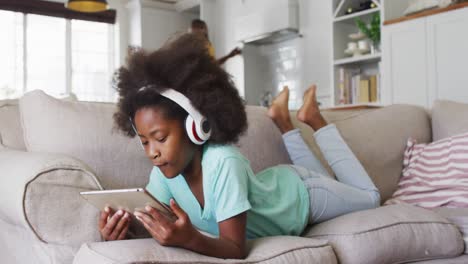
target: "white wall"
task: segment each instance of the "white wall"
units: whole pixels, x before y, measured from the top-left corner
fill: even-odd
[[[219,58],[226,55],[234,48],[241,45],[237,43],[234,38],[233,23],[234,19],[240,12],[231,8],[238,8],[238,2],[243,0],[230,1],[228,0],[200,0],[200,18],[204,20],[208,25],[210,41],[211,41],[215,48],[216,57]],[[233,80],[241,95],[244,96],[244,62],[242,56],[236,56],[235,58],[229,59],[225,65],[226,70],[232,75]]]
[[[407,0],[382,0],[382,5],[384,8],[383,16],[382,21],[384,21],[394,19],[403,16],[404,12],[407,8],[409,5],[409,1]]]
[[[142,41],[142,47],[146,49],[153,50],[160,48],[166,41],[170,37],[177,33],[186,32],[190,26],[192,20],[195,16],[188,13],[180,13],[174,10],[166,10],[147,6],[143,6],[141,15],[142,17],[142,29],[141,33]]]
[[[127,52],[127,48],[129,44],[129,40],[128,38],[129,32],[128,15],[127,10],[125,6],[126,1],[120,0],[108,0],[110,8],[115,9],[117,13],[115,28],[115,43],[116,43],[115,47],[117,52],[115,62],[116,65],[120,65],[125,59]]]
[[[319,87],[318,94],[319,100],[326,105],[329,104],[331,82],[330,78],[331,62],[331,17],[332,9],[330,1],[299,0],[300,8],[300,28],[303,38],[278,45],[274,48],[280,49],[286,47],[297,50],[301,68],[299,76],[295,77],[299,86],[295,91],[298,100],[290,106],[300,105],[301,95],[310,83],[316,83]],[[202,10],[204,5],[212,7],[210,12],[202,12],[201,18],[206,20],[210,28],[210,32],[217,32],[210,37],[216,49],[217,56],[226,55],[233,47],[241,45],[235,41],[234,31],[236,18],[267,7],[280,1],[288,0],[215,0],[201,0]],[[276,96],[278,83],[265,83],[265,80],[273,80],[275,76],[268,76],[272,72],[266,73],[265,69],[258,69],[254,66],[246,65],[245,70],[250,72],[245,75],[244,66],[250,60],[246,56],[251,56],[250,59],[261,65],[261,58],[255,58],[255,53],[250,48],[243,58],[239,56],[230,60],[226,64],[226,70],[232,75],[241,94],[251,95],[267,89],[277,89],[273,92]],[[267,56],[262,59],[270,62],[272,58]],[[260,77],[256,80],[251,79],[260,76],[266,74],[268,77]],[[248,87],[243,85],[252,83],[254,87]],[[271,50],[263,55],[275,53]],[[255,88],[258,92],[250,91]]]

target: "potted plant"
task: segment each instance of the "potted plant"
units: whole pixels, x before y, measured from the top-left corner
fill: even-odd
[[[370,24],[367,24],[362,20],[359,18],[355,19],[356,25],[359,29],[366,37],[370,39],[372,43],[371,47],[372,47],[371,53],[375,53],[380,51],[381,29],[381,22],[380,15],[379,13],[375,13],[372,17],[369,23]]]

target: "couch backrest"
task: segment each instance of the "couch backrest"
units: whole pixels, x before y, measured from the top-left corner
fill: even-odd
[[[249,160],[252,168],[255,173],[272,166],[280,164],[290,164],[291,162],[283,141],[280,132],[270,118],[268,118],[266,108],[255,106],[247,106],[246,109],[248,121],[248,130],[240,139],[239,143],[237,144],[242,154],[246,156]]]
[[[453,136],[457,134],[468,132],[468,104],[450,101],[443,100],[439,100],[434,103],[432,111],[432,121],[433,141],[436,141],[445,138]]]
[[[121,188],[140,187],[146,185],[152,165],[142,151],[137,138],[131,139],[124,136],[113,130],[113,122],[112,115],[117,110],[114,104],[70,102],[55,99],[40,91],[34,91],[27,94],[20,100],[21,116],[24,128],[25,141],[28,151],[62,153],[70,155],[83,161],[92,168],[105,188]],[[290,163],[289,157],[282,141],[281,135],[271,120],[267,118],[265,109],[258,107],[247,107],[248,115],[249,129],[239,142],[240,151],[251,161],[251,165],[255,172],[277,164]]]
[[[99,104],[76,102],[68,102],[55,99],[39,91],[26,94],[20,101],[26,146],[29,151],[64,153],[82,160],[94,170],[105,188],[124,188],[144,186],[147,182],[149,173],[152,167],[139,146],[138,139],[130,139],[112,131],[113,123],[112,116],[116,109],[114,104]],[[361,162],[381,192],[382,202],[390,197],[396,187],[401,174],[404,149],[408,138],[412,137],[421,142],[431,142],[431,129],[430,118],[424,109],[416,106],[402,105],[395,105],[379,109],[326,111],[322,112],[328,121],[336,124],[345,140]],[[253,171],[258,172],[268,167],[291,162],[286,150],[280,133],[266,114],[266,108],[247,106],[249,128],[238,144],[240,151],[250,160]],[[325,162],[313,139],[313,132],[311,128],[297,122],[293,113],[293,121],[301,130],[304,138],[314,152]]]
[[[18,100],[4,100],[0,102],[0,143],[3,147],[12,149],[21,150],[26,150],[23,138],[23,131],[20,122],[20,116],[18,104]]]

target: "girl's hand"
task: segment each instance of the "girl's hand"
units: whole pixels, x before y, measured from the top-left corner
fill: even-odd
[[[187,247],[195,236],[197,232],[196,230],[192,225],[188,216],[176,203],[172,198],[170,204],[171,209],[178,218],[175,222],[171,222],[155,209],[149,206],[145,207],[146,212],[135,212],[134,214],[138,220],[142,223],[152,236],[155,239],[163,246],[172,246]]]
[[[233,57],[236,56],[240,54],[242,54],[242,50],[239,48],[237,47],[232,50],[231,51],[228,55],[229,57]]]
[[[118,210],[115,214],[112,209],[107,206],[104,211],[101,212],[99,220],[98,225],[99,230],[104,240],[108,241],[115,240],[122,240],[126,238],[127,232],[129,227],[130,219],[130,214],[127,212],[122,211],[124,210]]]

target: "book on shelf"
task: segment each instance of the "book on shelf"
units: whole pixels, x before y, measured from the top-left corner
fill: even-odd
[[[364,80],[360,80],[359,85],[359,95],[358,97],[359,101],[357,102],[362,103],[367,103],[371,102],[370,99],[370,84],[369,86],[370,81],[366,79],[362,79]]]
[[[373,76],[369,76],[369,101],[372,102],[377,102],[379,97],[377,93],[377,75],[371,75]]]
[[[338,105],[342,105],[347,103],[346,102],[345,98],[346,98],[344,82],[345,78],[345,73],[344,68],[340,68],[338,71],[339,78],[338,81],[338,101]]]
[[[378,102],[380,97],[380,78],[379,74],[366,74],[362,73],[360,69],[352,68],[348,68],[340,67],[338,70],[338,90],[337,92],[338,96],[337,105],[359,104],[372,103]]]

